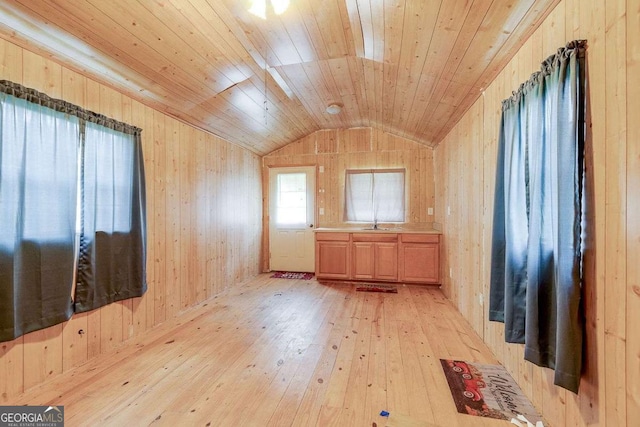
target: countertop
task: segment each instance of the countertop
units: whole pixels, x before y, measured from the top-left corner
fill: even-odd
[[[442,232],[432,228],[422,229],[395,227],[381,227],[381,229],[374,230],[368,227],[333,227],[329,228],[321,227],[314,229],[314,232],[332,232],[365,233],[373,233],[377,234],[386,233],[418,234],[442,234]]]

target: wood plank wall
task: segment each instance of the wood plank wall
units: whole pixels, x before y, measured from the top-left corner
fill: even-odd
[[[406,168],[406,180],[408,184],[407,211],[407,227],[432,227],[434,215],[428,215],[428,208],[435,208],[435,190],[433,166],[433,152],[431,148],[377,129],[367,127],[361,128],[322,130],[309,135],[263,157],[263,186],[265,190],[263,204],[264,230],[268,230],[269,212],[268,186],[269,167],[303,166],[317,166],[316,175],[316,212],[324,207],[324,215],[315,214],[317,227],[335,227],[344,226],[343,217],[345,169],[381,168]],[[268,271],[268,251],[269,245],[268,234],[265,231],[263,241],[263,270]],[[325,172],[318,172],[321,165]]]
[[[438,147],[435,152],[437,209],[436,220],[443,223],[445,245],[443,258],[444,290],[512,374],[552,426],[637,426],[640,414],[640,311],[640,143],[640,0],[563,0]],[[523,360],[523,346],[504,343],[503,324],[488,321],[487,309],[488,291],[496,150],[501,100],[507,97],[538,68],[542,60],[573,39],[588,39],[587,60],[589,133],[587,142],[588,208],[584,295],[587,323],[585,371],[578,396],[554,386],[552,371],[536,367]]]
[[[130,338],[174,316],[179,312],[257,274],[259,269],[262,219],[260,158],[253,153],[190,127],[98,83],[0,38],[0,78],[13,81],[139,127],[143,129],[142,137],[147,189],[148,243],[148,292],[142,297],[115,303],[94,311],[73,316],[70,321],[0,344],[0,404],[22,391],[105,352],[111,351]]]

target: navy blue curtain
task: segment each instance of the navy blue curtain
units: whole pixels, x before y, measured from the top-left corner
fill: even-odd
[[[5,81],[0,81],[0,341],[8,341],[26,333],[45,328],[69,319],[72,313],[71,295],[73,282],[75,227],[77,192],[77,156],[79,119],[50,108],[54,100]]]
[[[138,129],[119,124],[87,122],[84,131],[84,146],[82,168],[82,213],[77,286],[75,296],[75,311],[82,312],[92,310],[113,302],[143,295],[147,288],[146,279],[146,214],[144,169],[140,133]]]
[[[555,369],[555,384],[577,393],[580,380],[584,323],[581,307],[581,236],[585,125],[584,121],[585,83],[584,72],[586,41],[573,41],[543,62],[542,67],[509,98],[503,101],[498,153],[494,212],[490,296],[490,320],[505,322],[505,341],[525,344],[525,359],[538,365]]]
[[[142,295],[146,289],[146,222],[144,170],[140,137],[141,129],[111,119],[14,83],[0,80],[0,342],[68,320],[74,311],[87,311],[115,301]]]

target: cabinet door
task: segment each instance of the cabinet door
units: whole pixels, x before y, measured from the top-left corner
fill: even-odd
[[[349,267],[350,259],[350,253],[349,248],[351,244],[347,241],[316,241],[316,277],[321,278],[349,279],[350,271]]]
[[[428,283],[440,283],[439,276],[439,244],[435,243],[404,243],[401,245],[400,262],[400,280],[405,282]]]
[[[374,270],[374,279],[396,281],[398,277],[398,243],[375,243]]]
[[[374,243],[370,242],[353,242],[352,246],[353,250],[352,256],[353,254],[352,279],[374,279],[374,266],[375,256]]]

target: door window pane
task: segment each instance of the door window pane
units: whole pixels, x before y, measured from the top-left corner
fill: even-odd
[[[283,173],[277,175],[277,197],[276,220],[276,225],[301,225],[307,223],[307,197],[306,173]]]

